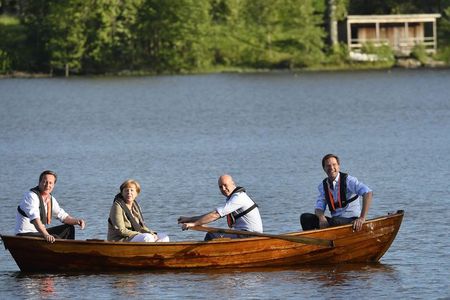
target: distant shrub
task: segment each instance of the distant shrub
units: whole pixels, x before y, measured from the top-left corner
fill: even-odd
[[[450,46],[448,46],[446,47],[440,48],[436,54],[434,58],[440,61],[444,61],[445,63],[450,64]]]
[[[29,60],[30,62],[29,52],[25,43],[26,39],[26,31],[24,26],[22,25],[17,17],[4,16],[0,16],[0,72],[5,73],[14,70],[18,70],[26,68]]]
[[[11,60],[6,52],[0,49],[0,74],[4,74],[11,70]]]
[[[429,58],[428,54],[427,54],[425,46],[423,44],[419,44],[414,46],[411,53],[411,57],[416,59],[422,63],[422,64],[426,64]]]
[[[381,61],[394,62],[395,60],[394,52],[390,46],[386,44],[380,45],[382,46],[377,46],[372,43],[365,43],[362,48],[362,53],[369,54],[373,54],[377,56],[378,56],[380,62]]]
[[[330,52],[326,60],[326,64],[337,65],[344,65],[348,63],[349,55],[348,46],[344,43],[339,43],[341,44],[334,46],[336,47],[332,47]]]

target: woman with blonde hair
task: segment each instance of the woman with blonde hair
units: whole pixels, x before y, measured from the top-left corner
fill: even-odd
[[[112,241],[147,242],[168,242],[169,238],[166,234],[154,232],[145,225],[140,207],[136,200],[141,190],[140,184],[135,180],[129,179],[121,184],[119,193],[115,196],[108,220],[108,233],[107,240]]]

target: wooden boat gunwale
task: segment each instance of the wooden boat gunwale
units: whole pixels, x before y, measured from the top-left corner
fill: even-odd
[[[37,237],[24,237],[1,235],[5,247],[11,254],[19,267],[23,271],[44,271],[59,272],[63,270],[84,271],[96,271],[101,270],[112,271],[129,269],[140,270],[153,270],[174,269],[267,267],[291,266],[307,264],[316,264],[364,262],[378,262],[390,247],[398,232],[404,215],[403,210],[366,221],[361,232],[353,232],[351,225],[345,225],[316,230],[283,233],[283,235],[301,236],[334,240],[335,247],[331,248],[318,245],[309,245],[266,237],[250,237],[238,239],[220,239],[209,241],[180,241],[164,243],[144,243],[114,242],[94,239],[80,240],[57,240],[54,244],[50,244]],[[37,262],[26,257],[27,252],[32,245],[34,255],[38,257]],[[86,261],[92,261],[91,265]],[[56,262],[50,260],[55,258]]]

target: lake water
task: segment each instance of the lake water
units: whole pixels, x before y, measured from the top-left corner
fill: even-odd
[[[217,177],[223,173],[230,173],[239,185],[244,186],[259,204],[266,233],[277,233],[299,230],[299,214],[313,211],[318,185],[325,175],[321,167],[321,156],[330,152],[340,155],[342,169],[368,184],[375,192],[369,215],[375,217],[400,209],[405,210],[405,218],[397,238],[379,264],[308,267],[289,269],[266,269],[172,272],[157,272],[82,274],[22,274],[7,250],[0,248],[0,299],[116,298],[201,299],[219,298],[260,299],[313,298],[325,299],[364,298],[450,299],[449,221],[450,217],[450,163],[450,70],[394,70],[386,71],[238,74],[117,78],[19,79],[0,79],[0,202],[0,233],[13,234],[15,210],[24,192],[37,183],[40,171],[54,169],[59,175],[54,195],[68,212],[87,221],[87,229],[76,231],[77,239],[106,238],[108,210],[120,185],[126,178],[135,178],[141,183],[142,191],[139,200],[147,222],[151,228],[168,233],[173,241],[203,239],[203,233],[179,230],[177,216],[206,213],[225,201],[217,187]],[[214,226],[226,227],[221,219]]]

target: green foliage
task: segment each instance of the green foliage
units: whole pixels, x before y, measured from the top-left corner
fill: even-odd
[[[32,1],[26,1],[24,4],[23,11],[20,17],[21,19],[21,23],[26,27],[26,40],[24,45],[29,52],[28,67],[27,66],[28,71],[38,71],[45,72],[50,71],[50,55],[47,48],[48,42],[51,36],[50,28],[47,20],[47,16],[49,13],[50,7],[55,0],[34,0]]]
[[[214,24],[226,24],[228,20],[231,13],[231,10],[229,1],[225,0],[211,0],[210,3],[210,9],[209,13],[211,17],[211,23]]]
[[[266,0],[256,1],[248,0],[243,2],[241,15],[244,22],[242,25],[244,29],[238,32],[244,31],[243,40],[245,47],[242,52],[243,54],[243,61],[250,66],[255,67],[273,67],[294,68],[314,65],[320,63],[323,59],[323,55],[322,51],[323,45],[324,32],[318,25],[321,21],[318,15],[315,15],[313,1],[279,0]]]
[[[0,74],[4,74],[9,72],[10,70],[11,72],[11,60],[9,57],[8,53],[0,49]]]
[[[208,26],[210,23],[210,18],[209,14],[210,8],[208,0],[182,0],[172,1],[168,6],[165,1],[153,0],[146,0],[141,7],[136,28],[138,39],[136,42],[141,51],[140,55],[142,65],[146,66],[157,72],[181,72],[189,70],[205,68],[210,64],[210,57],[207,46]]]
[[[394,59],[394,53],[389,45],[385,45],[377,46],[371,43],[365,43],[362,47],[362,53],[371,54],[375,54],[382,59],[386,59],[389,60]]]
[[[226,66],[241,65],[242,59],[242,53],[247,46],[247,41],[242,38],[246,35],[246,31],[242,17],[242,3],[238,0],[211,0],[212,22],[209,30],[209,34],[207,38],[207,45],[212,57],[212,64],[215,65]]]
[[[342,21],[347,17],[348,13],[347,9],[349,5],[350,0],[336,0],[337,2],[336,16],[337,20]]]
[[[21,70],[45,72],[100,73],[112,72],[126,74],[195,72],[215,68],[299,68],[349,64],[346,46],[341,45],[329,50],[325,44],[328,6],[334,4],[335,19],[343,21],[347,14],[423,13],[442,12],[438,25],[440,55],[444,55],[450,43],[450,1],[387,0],[209,0],[23,0],[19,1],[3,1],[0,13],[8,12],[15,17],[0,16],[0,66],[2,73],[6,70]],[[365,45],[364,52],[378,55],[384,64],[392,63],[394,58],[390,49]],[[418,48],[414,55],[422,55]]]
[[[422,63],[423,64],[427,63],[429,57],[426,51],[426,47],[422,44],[419,44],[414,46],[411,52],[411,57],[416,59]]]
[[[348,59],[349,55],[348,46],[344,43],[340,43],[337,47],[333,47],[331,53],[328,54],[324,63],[325,65],[340,66],[346,65],[349,63]]]
[[[445,63],[450,64],[450,46],[445,46],[447,47],[443,47],[440,49],[439,50],[435,57],[436,59],[440,61],[444,61]]]
[[[136,68],[138,57],[137,50],[135,46],[136,36],[135,29],[138,22],[138,12],[144,0],[115,1],[117,0],[97,0],[90,3],[87,13],[86,22],[86,41],[85,52],[83,58],[83,65],[85,70],[89,72],[101,72],[109,70],[118,70],[125,67],[131,69]]]
[[[362,53],[369,54],[369,55],[373,55],[377,56],[376,63],[382,63],[386,65],[387,66],[392,66],[395,62],[395,58],[394,53],[390,46],[388,45],[375,46],[374,44],[370,43],[365,43],[362,48]]]
[[[21,54],[26,53],[26,49],[24,49],[24,42],[26,38],[25,28],[20,24],[20,20],[18,18],[9,16],[0,16],[0,72],[4,73],[8,72],[12,70],[19,70],[24,68],[24,62],[21,58]]]
[[[48,14],[46,20],[50,29],[50,38],[47,45],[50,55],[50,66],[56,70],[64,70],[67,76],[70,69],[80,72],[81,64],[81,59],[85,49],[85,37],[84,33],[85,29],[85,19],[86,13],[83,0],[58,1],[52,5]]]
[[[438,35],[438,45],[442,45],[444,47],[450,46],[450,7],[449,7],[443,11],[441,19],[439,20],[438,27],[439,28]]]
[[[16,17],[14,17],[6,15],[0,15],[0,25],[3,26],[16,26],[20,24],[20,20]]]
[[[347,10],[348,5],[350,0],[326,0],[330,6],[331,3],[329,2],[333,2],[335,6],[335,14],[334,16],[336,20],[341,21],[345,20],[346,17],[348,13]]]

